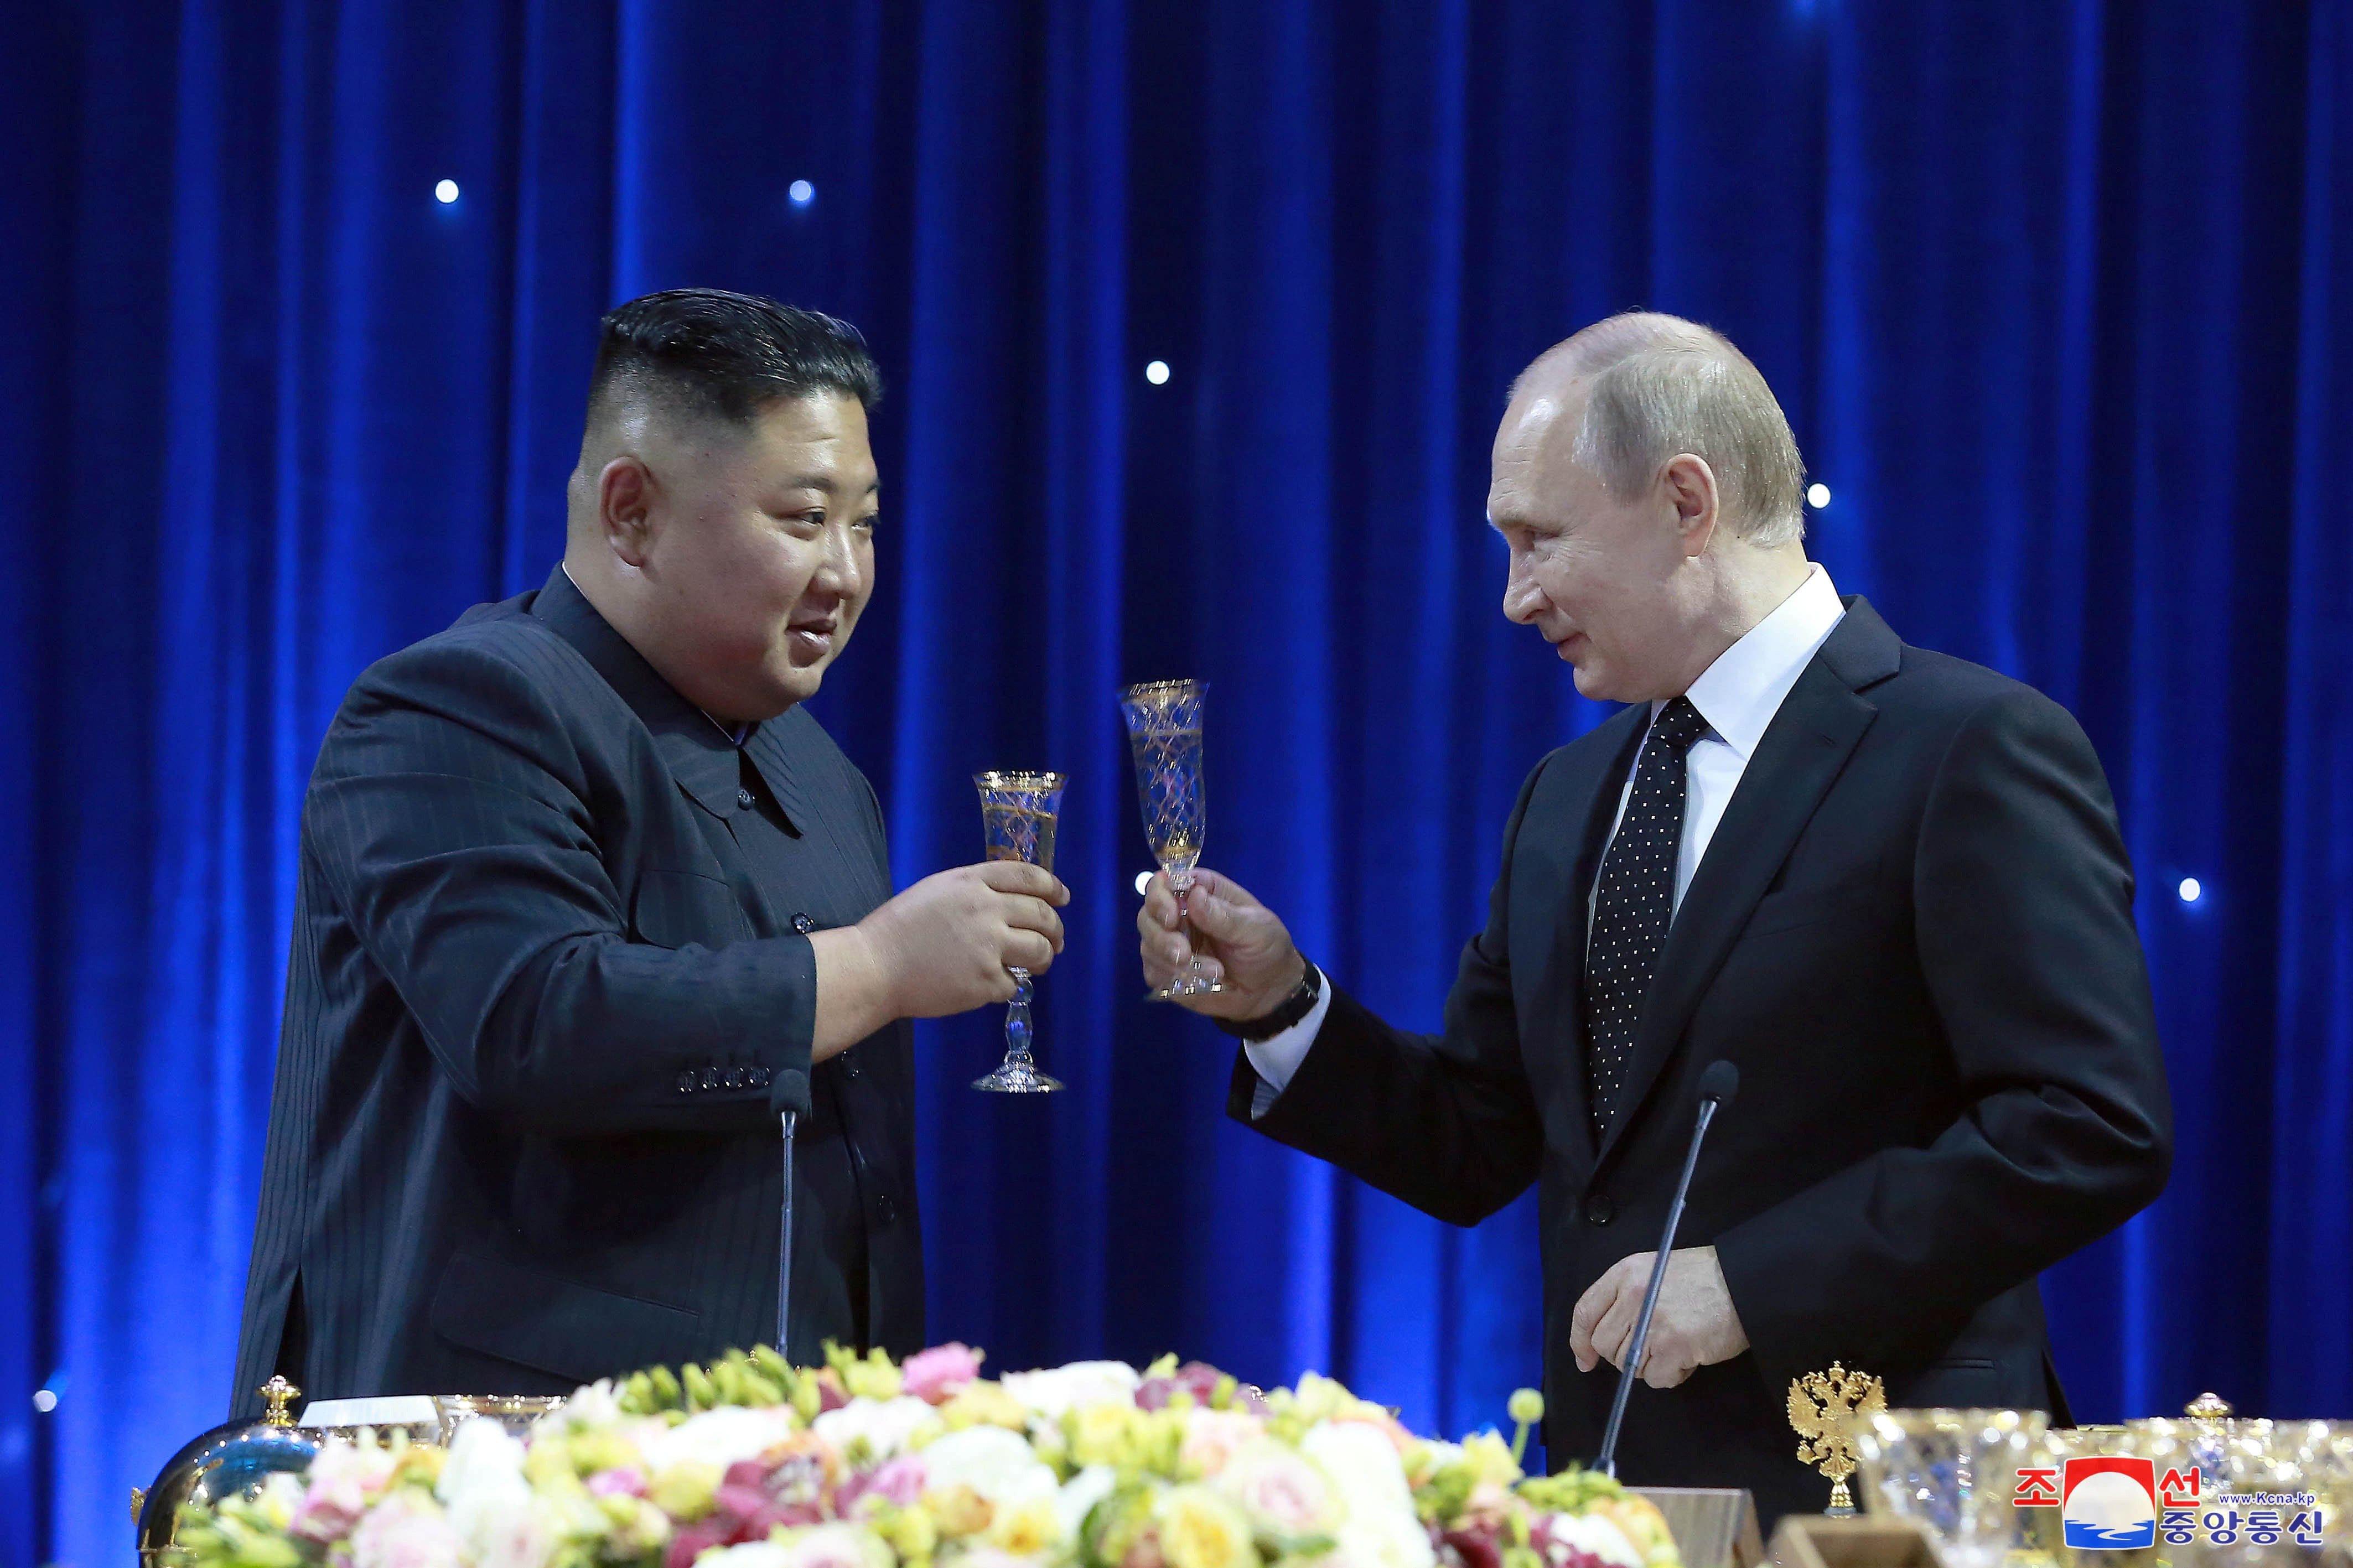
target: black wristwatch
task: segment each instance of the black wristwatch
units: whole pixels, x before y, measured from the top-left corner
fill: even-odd
[[[1299,1023],[1312,1011],[1322,992],[1322,975],[1313,962],[1305,962],[1303,976],[1291,993],[1271,1011],[1257,1017],[1239,1020],[1221,1018],[1212,1019],[1219,1029],[1243,1041],[1253,1043],[1267,1040]]]

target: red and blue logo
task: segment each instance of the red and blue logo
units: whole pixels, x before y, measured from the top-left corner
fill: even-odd
[[[2153,1547],[2157,1541],[2158,1514],[2155,1464],[2149,1458],[2067,1458],[2063,1462],[2061,1506],[2065,1546],[2078,1550],[2129,1550]]]

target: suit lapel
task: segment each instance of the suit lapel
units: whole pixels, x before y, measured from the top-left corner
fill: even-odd
[[[1711,840],[1677,912],[1639,1026],[1629,1068],[1625,1114],[1616,1119],[1595,1162],[1605,1163],[1636,1119],[1645,1113],[1645,1100],[1672,1058],[1699,1002],[1750,916],[1878,710],[1856,691],[1896,671],[1901,644],[1860,597],[1848,600],[1848,614],[1799,677],[1763,736]]]

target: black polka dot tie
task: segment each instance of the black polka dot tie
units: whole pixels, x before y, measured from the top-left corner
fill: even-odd
[[[1686,795],[1685,752],[1708,726],[1687,698],[1676,697],[1658,712],[1646,737],[1623,815],[1605,857],[1596,893],[1583,1000],[1588,1098],[1598,1143],[1618,1113],[1641,1012],[1672,918],[1674,886]]]

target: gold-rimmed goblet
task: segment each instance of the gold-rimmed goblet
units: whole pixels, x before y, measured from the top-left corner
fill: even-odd
[[[1176,899],[1181,931],[1192,940],[1185,905],[1200,854],[1205,824],[1203,769],[1203,708],[1208,681],[1187,679],[1143,683],[1126,688],[1119,702],[1130,739],[1146,838]],[[1155,1001],[1223,992],[1222,983],[1198,973],[1180,973],[1165,987],[1149,994]]]
[[[989,771],[973,775],[981,803],[986,859],[1022,861],[1052,870],[1059,806],[1068,779],[1061,773]],[[1027,969],[1009,967],[1017,990],[1008,1005],[1006,1057],[997,1068],[973,1084],[976,1089],[1009,1093],[1042,1093],[1060,1090],[1064,1085],[1036,1068],[1033,1051],[1032,983]]]

